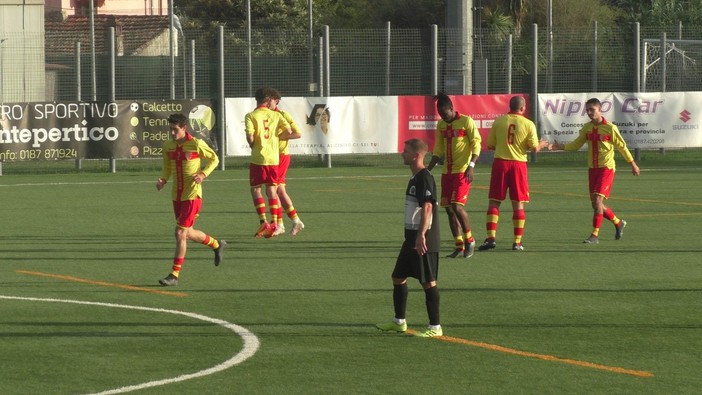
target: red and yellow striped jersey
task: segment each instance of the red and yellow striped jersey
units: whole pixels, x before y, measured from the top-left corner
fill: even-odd
[[[164,143],[163,150],[163,162],[162,179],[167,180],[173,175],[172,198],[175,201],[180,201],[193,200],[202,196],[202,187],[193,180],[193,174],[202,173],[208,176],[215,169],[219,162],[217,155],[204,141],[193,137],[188,133],[184,142],[180,143],[174,140],[170,140]],[[203,157],[206,161],[204,169],[202,166],[202,161]]]
[[[565,145],[565,150],[570,151],[576,151],[586,143],[588,144],[588,164],[589,168],[600,168],[605,167],[614,170],[616,167],[614,157],[615,147],[629,164],[634,159],[619,131],[616,125],[602,118],[602,122],[596,125],[592,121],[587,123],[580,129],[578,137],[571,142]]]
[[[460,114],[456,112],[456,119],[449,124],[443,120],[439,120],[437,125],[435,145],[433,151],[433,155],[440,158],[444,157],[444,166],[442,172],[444,174],[457,174],[465,172],[472,156],[479,156],[481,149],[481,137],[478,129],[474,121],[471,117]]]

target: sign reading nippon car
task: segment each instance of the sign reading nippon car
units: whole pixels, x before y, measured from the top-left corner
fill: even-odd
[[[699,127],[702,120],[702,92],[614,93],[582,93],[538,94],[540,135],[550,141],[567,143],[575,139],[583,125],[590,121],[585,110],[585,102],[591,98],[598,98],[602,104],[601,111],[606,120],[617,126],[630,149],[638,148],[647,149],[697,147],[702,147],[702,132]]]
[[[214,128],[215,117],[209,101],[168,101],[71,102],[49,103],[21,103],[0,105],[0,161],[71,159],[145,158],[161,156],[161,148],[164,141],[170,138],[167,117],[173,113],[183,113],[190,118],[190,133],[211,143],[211,134]]]

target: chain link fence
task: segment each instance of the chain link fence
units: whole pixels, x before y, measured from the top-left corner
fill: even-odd
[[[127,53],[109,54],[110,41],[106,31],[96,32],[94,64],[89,32],[3,33],[0,37],[0,103],[44,101],[98,101],[139,99],[150,100],[193,98],[218,99],[222,82],[225,97],[250,97],[259,86],[276,86],[284,96],[347,96],[432,95],[436,89],[451,94],[510,93],[702,91],[702,26],[660,28],[631,26],[599,27],[595,25],[588,28],[554,28],[550,31],[542,26],[523,29],[522,37],[500,36],[489,30],[477,30],[472,33],[473,42],[464,40],[459,29],[422,29],[328,29],[328,35],[309,38],[306,32],[224,29],[221,45],[218,35],[208,31],[187,30],[175,33],[172,56],[169,39],[154,42],[148,56]],[[225,80],[220,81],[220,63]]]
[[[305,32],[252,30],[250,46],[247,30],[224,30],[224,93],[226,97],[250,97],[255,89],[264,85],[277,87],[285,96],[317,96],[327,77],[331,96],[432,95],[434,77],[438,82],[437,90],[453,94],[531,92],[534,63],[538,68],[538,93],[612,91],[637,91],[637,74],[648,91],[702,91],[702,27],[641,28],[637,47],[634,27],[555,28],[550,32],[540,26],[535,37],[533,30],[524,29],[521,37],[500,37],[479,29],[473,44],[463,44],[460,30],[438,29],[435,58],[432,29],[329,29],[328,42],[329,54],[324,54],[323,37],[309,38]],[[95,75],[96,87],[92,86],[91,44],[87,34],[52,31],[45,38],[31,33],[3,33],[0,45],[0,79],[3,102],[67,100],[91,100],[94,91],[98,100],[107,100],[110,88],[110,56],[105,32],[96,32]],[[167,39],[152,57],[124,54],[115,56],[115,99],[148,99],[181,98],[216,98],[219,94],[219,45],[217,36],[206,31],[186,31],[177,34],[172,58]],[[467,59],[472,58],[478,63],[487,63],[486,70],[467,76],[475,67]],[[532,59],[535,40],[538,44],[536,64]],[[467,83],[455,86],[457,75],[465,79]],[[79,55],[75,43],[82,38]],[[475,87],[486,87],[485,92],[476,92]],[[666,57],[660,56],[664,45]],[[463,57],[456,63],[456,53]],[[322,63],[327,57],[328,69]],[[661,41],[665,32],[668,41]]]

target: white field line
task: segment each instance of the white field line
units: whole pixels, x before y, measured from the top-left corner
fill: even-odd
[[[198,314],[174,310],[137,306],[63,299],[20,297],[0,295],[0,299],[39,302],[67,303],[74,304],[128,309],[180,315],[207,322],[213,323],[228,329],[241,337],[243,341],[243,347],[239,352],[229,359],[213,367],[193,373],[181,375],[180,376],[131,385],[96,393],[102,395],[124,393],[159,386],[170,384],[213,374],[224,370],[239,364],[251,357],[256,353],[260,345],[259,339],[251,332],[246,328],[218,319]]]

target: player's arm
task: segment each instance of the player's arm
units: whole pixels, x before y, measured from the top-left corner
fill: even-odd
[[[283,140],[299,139],[301,137],[301,133],[293,131],[290,127],[287,128],[282,130],[281,134],[278,137]]]
[[[477,161],[480,155],[481,151],[481,146],[482,140],[478,129],[474,121],[470,117],[469,126],[471,133],[471,141],[470,145],[471,149],[471,154],[465,174],[466,179],[469,183],[473,181],[474,168]]]
[[[426,243],[426,239],[425,235],[427,231],[432,220],[432,216],[433,204],[431,201],[425,201],[422,206],[422,210],[418,232],[417,237],[415,244],[415,248],[419,255],[425,255],[428,249]]]
[[[277,113],[279,117],[278,124],[278,139],[284,140],[297,139],[301,137],[301,133],[298,131],[294,131],[291,126],[290,122],[281,113]]]
[[[193,175],[194,181],[198,184],[202,183],[215,169],[219,163],[219,159],[216,153],[208,144],[201,140],[198,140],[197,149],[200,157],[205,159],[206,163],[205,167],[199,172]]]
[[[633,156],[627,148],[626,143],[618,129],[615,124],[612,127],[612,134],[613,138],[612,141],[615,146],[626,161],[630,164],[633,176],[640,176],[640,170],[633,157]]]
[[[556,150],[577,151],[586,141],[585,137],[581,130],[577,138],[571,142],[567,144],[560,143],[556,140],[548,146],[548,150]]]
[[[433,169],[440,160],[440,157],[436,155],[433,155],[430,160],[429,165],[428,163],[427,168],[430,172]]]
[[[474,175],[474,168],[479,156],[474,153],[472,153],[471,157],[468,163],[468,167],[467,167],[465,172],[464,175],[467,181],[470,183],[473,181]]]
[[[163,147],[162,152],[162,172],[161,177],[158,178],[156,186],[157,190],[159,191],[163,189],[171,175],[170,160],[168,153],[167,147]]]
[[[532,151],[536,153],[542,150],[542,149],[549,148],[550,144],[548,140],[544,138],[538,141],[538,136],[535,125],[531,121],[528,126],[529,130],[529,137],[527,147]]]
[[[494,122],[492,126],[488,135],[487,146],[488,149],[494,151],[496,148],[496,133],[495,124]]]
[[[250,148],[253,148],[255,141],[255,129],[256,131],[255,121],[252,114],[248,113],[245,117],[245,128],[246,140]]]
[[[445,151],[445,142],[443,137],[437,125],[437,129],[435,137],[435,142],[434,147],[432,152],[433,154],[427,167],[428,170],[431,171],[441,159],[444,155]]]

